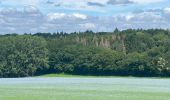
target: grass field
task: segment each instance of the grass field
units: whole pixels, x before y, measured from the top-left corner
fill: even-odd
[[[134,77],[129,78],[123,77],[124,78],[116,77],[108,77],[104,78],[104,77],[99,78],[91,77],[58,77],[54,78],[40,77],[37,77],[33,78],[28,78],[0,79],[0,100],[170,100],[170,79],[166,79],[146,78],[132,78]]]
[[[118,77],[123,77],[121,76],[97,76],[83,75],[73,75],[61,73],[59,74],[48,74],[37,76],[34,77],[48,77],[46,78],[51,77],[71,77],[84,78],[103,78],[101,77],[105,78],[109,78]],[[126,77],[130,77],[128,76],[123,76]]]

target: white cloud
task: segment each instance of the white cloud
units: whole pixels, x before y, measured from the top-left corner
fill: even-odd
[[[64,13],[49,13],[47,16],[48,20],[50,21],[58,19],[61,19],[67,15]]]
[[[170,21],[169,17],[170,19],[170,7],[167,7],[163,9],[162,14],[165,20],[169,22]]]
[[[0,17],[0,23],[5,23],[4,19],[1,19]]]
[[[128,21],[134,17],[134,15],[130,14],[131,15],[126,15],[125,17],[127,21]]]
[[[165,8],[163,9],[164,13],[169,14],[170,14],[170,7]]]
[[[53,2],[50,6],[52,7],[56,7],[52,9],[59,8],[61,8],[67,10],[79,10],[80,12],[80,10],[84,11],[88,11],[101,12],[106,12],[105,9],[100,9],[99,11],[98,6],[92,6],[88,5],[88,2],[94,2],[102,5],[106,5],[106,4],[108,0],[77,0],[75,3],[75,0],[50,0]],[[47,5],[49,6],[49,4]]]
[[[136,3],[142,4],[155,3],[163,1],[164,0],[129,0]]]
[[[43,0],[3,0],[2,3],[5,4],[9,4],[19,6],[26,6],[31,5],[35,6],[39,5],[42,1]]]
[[[125,15],[126,20],[132,23],[154,23],[161,22],[161,20],[163,20],[161,15],[158,15],[152,12],[144,12],[136,14]]]
[[[73,16],[81,19],[87,19],[87,16],[83,14],[75,13],[74,12]]]
[[[29,32],[33,33],[38,32],[51,32],[64,31],[68,32],[79,31],[84,31],[88,29],[90,29],[94,31],[113,31],[116,26],[120,29],[135,28],[165,28],[170,27],[170,19],[169,21],[170,15],[170,7],[167,7],[163,9],[153,9],[149,11],[144,11],[148,9],[145,9],[136,13],[131,12],[118,15],[119,14],[110,15],[106,15],[104,16],[100,15],[92,16],[84,14],[78,11],[79,12],[73,11],[75,12],[69,12],[69,14],[65,13],[57,12],[57,11],[42,13],[41,9],[40,11],[37,6],[25,6],[25,10],[20,10],[13,8],[9,8],[1,9],[0,12],[0,27],[1,33],[15,33],[13,32],[20,33]],[[159,13],[156,12],[159,11]],[[90,9],[92,8],[87,8]],[[100,9],[95,9],[98,10]]]
[[[109,4],[116,5],[120,5],[133,4],[133,2],[129,0],[110,0],[106,3]]]
[[[29,13],[35,13],[39,12],[39,11],[36,6],[32,6],[28,5],[30,6],[25,6],[24,8],[24,12]]]
[[[14,8],[6,8],[5,10],[5,8],[1,10],[1,13],[4,14],[12,14],[17,12],[18,11]]]
[[[48,21],[59,20],[66,18],[67,20],[69,17],[70,21],[72,19],[80,19],[84,20],[87,19],[87,16],[83,14],[75,13],[71,14],[59,13],[51,13],[47,14],[47,17]]]
[[[108,0],[77,0],[76,2],[84,3],[91,2],[95,2],[103,4],[106,4]],[[55,3],[55,1],[59,2],[68,3],[66,4],[70,3],[74,3],[76,1],[74,0],[54,0]]]
[[[96,28],[95,24],[91,23],[83,23],[85,24],[80,24],[81,27],[83,27],[83,29],[87,30],[88,29],[92,29]]]

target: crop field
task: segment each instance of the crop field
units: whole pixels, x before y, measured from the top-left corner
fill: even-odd
[[[52,78],[37,77],[33,78],[16,78],[12,79],[10,78],[4,79],[0,79],[0,100],[170,100],[170,79],[148,78],[129,78],[124,77],[122,78],[117,77],[102,78],[104,77],[99,78],[91,77],[92,78],[86,77],[88,78],[84,77],[83,78],[79,77],[60,77]]]

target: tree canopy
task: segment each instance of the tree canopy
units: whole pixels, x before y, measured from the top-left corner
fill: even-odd
[[[21,77],[37,75],[48,73],[63,73],[85,75],[116,75],[123,76],[121,75],[142,76],[170,76],[170,31],[161,29],[147,29],[149,30],[137,29],[138,30],[130,29],[121,31],[117,29],[113,32],[93,32],[89,30],[85,32],[74,32],[69,34],[64,32],[50,33],[22,34],[24,35],[10,34],[0,35],[0,77]]]

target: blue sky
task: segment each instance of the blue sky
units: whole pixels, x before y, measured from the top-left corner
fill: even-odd
[[[80,31],[90,30],[97,31],[113,31],[116,27],[122,30],[124,29],[133,28],[135,29],[140,28],[148,29],[149,28],[163,28],[165,29],[170,28],[170,0],[0,0],[0,34],[11,33],[25,33],[48,32],[52,32],[63,31],[67,32]]]

